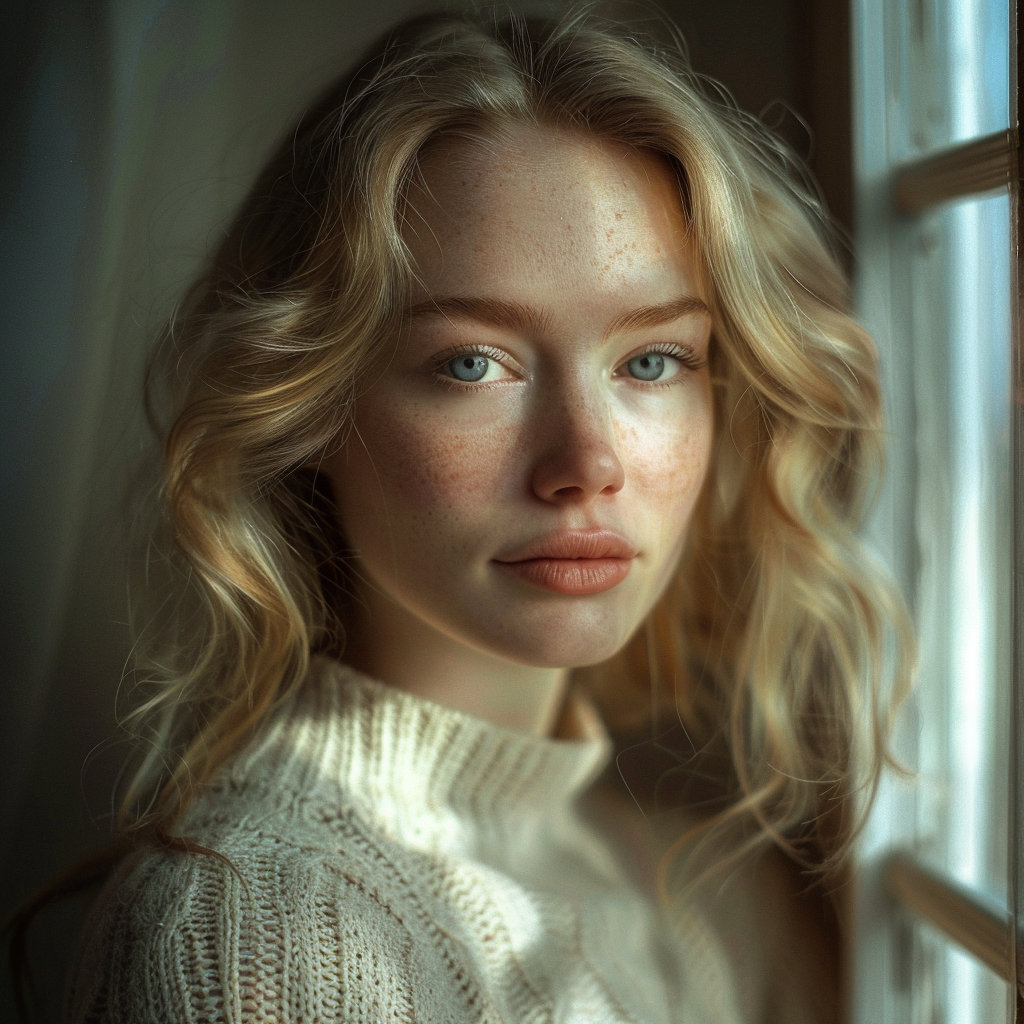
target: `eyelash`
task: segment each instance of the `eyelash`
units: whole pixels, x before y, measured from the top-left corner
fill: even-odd
[[[706,364],[706,360],[697,356],[690,348],[673,343],[656,343],[632,354],[620,364],[623,368],[633,359],[639,358],[651,354],[669,355],[678,360],[687,370],[702,370]],[[675,377],[662,382],[654,381],[649,384],[667,386],[675,381]]]
[[[497,382],[485,384],[461,381],[443,372],[447,365],[454,359],[462,355],[478,355],[495,361],[509,369],[506,362],[507,354],[499,349],[484,345],[462,345],[447,350],[436,357],[433,366],[433,376],[440,383],[450,388],[463,390],[493,387]],[[701,370],[706,364],[706,360],[699,358],[690,348],[671,343],[655,343],[629,356],[619,365],[624,368],[630,360],[650,354],[668,355],[679,360],[684,367],[690,370]],[[641,382],[647,386],[669,386],[677,382],[674,376],[665,381]]]

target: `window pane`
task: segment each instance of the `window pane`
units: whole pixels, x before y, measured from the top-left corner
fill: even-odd
[[[921,656],[916,708],[919,717],[916,851],[918,858],[1007,907],[1007,883],[1010,671],[1010,330],[1009,201],[1005,195],[941,208],[908,227],[909,326],[913,350],[918,482],[916,533],[920,561],[917,584],[917,611]],[[945,946],[934,974],[936,996],[945,1006],[947,1019],[966,1023],[999,1020],[1005,995]]]
[[[907,159],[1009,127],[1009,66],[1008,53],[1009,11],[1007,0],[913,0],[889,6],[892,37],[899,40],[903,58],[895,84],[898,104],[906,120],[903,157]]]
[[[1013,1020],[1013,993],[1010,985],[957,946],[948,942],[942,935],[924,924],[917,924],[914,931],[911,969],[913,997],[904,1018],[908,1024],[959,1024],[963,1022],[987,1024]]]
[[[911,326],[914,350],[919,482],[917,533],[921,561],[918,598],[921,655],[920,712],[920,854],[961,882],[1006,898],[1009,669],[1010,483],[1009,200],[1002,196],[950,206],[923,218],[911,231]]]

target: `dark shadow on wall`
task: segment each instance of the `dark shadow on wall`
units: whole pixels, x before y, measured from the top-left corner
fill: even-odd
[[[132,4],[10,0],[0,35],[2,248],[0,355],[0,739],[0,916],[76,857],[110,838],[110,797],[124,749],[109,743],[116,730],[113,701],[130,653],[125,590],[125,471],[139,450],[142,427],[139,392],[144,351],[272,143],[309,97],[386,25],[409,11],[435,5],[396,0],[370,5],[323,0],[284,5],[267,0],[226,0],[201,6],[178,0],[140,0]],[[851,219],[847,5],[843,0],[679,0],[662,5],[685,33],[696,70],[722,81],[743,108],[764,116],[815,169],[837,221],[848,229]],[[38,976],[42,1019],[56,1019],[62,971],[86,903],[80,899],[43,915],[33,933],[32,954]],[[607,3],[607,13],[651,24],[650,6]],[[0,1020],[14,1020],[7,972],[0,982]]]
[[[717,0],[713,3],[700,3],[693,0],[668,0],[662,5],[684,34],[695,69],[725,84],[741,108],[755,114],[776,131],[813,170],[831,215],[844,232],[851,234],[853,214],[852,187],[850,52],[849,0],[771,0],[762,4],[748,0]]]

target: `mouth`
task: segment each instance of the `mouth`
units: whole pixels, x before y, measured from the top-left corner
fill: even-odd
[[[639,551],[622,535],[612,530],[594,529],[590,530],[562,530],[535,539],[508,554],[494,560],[501,569],[529,585],[558,594],[580,596],[600,593],[613,588],[626,578]]]

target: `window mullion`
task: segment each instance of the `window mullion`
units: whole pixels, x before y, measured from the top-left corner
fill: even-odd
[[[1020,969],[1015,967],[1014,937],[1009,914],[1000,914],[985,905],[970,891],[920,866],[905,854],[896,854],[889,860],[885,872],[889,891],[902,907],[925,920],[1020,991],[1024,982]]]
[[[980,194],[1008,186],[1011,181],[1016,145],[1016,132],[1007,129],[946,150],[898,169],[894,177],[893,197],[896,208],[901,214],[914,214],[941,202]]]

